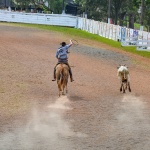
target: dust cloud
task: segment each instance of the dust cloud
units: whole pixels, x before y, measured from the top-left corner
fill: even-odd
[[[146,105],[146,103],[142,97],[133,95],[132,94],[130,95],[124,95],[124,97],[122,99],[120,107],[119,107],[116,115],[116,119],[112,125],[112,135],[113,135],[111,139],[112,139],[113,142],[111,143],[115,144],[116,142],[117,140],[118,146],[120,146],[124,149],[128,147],[130,150],[131,146],[133,150],[138,150],[145,149],[145,150],[149,149],[150,143],[149,144],[150,134],[150,125],[149,110]],[[113,141],[114,138],[116,141]],[[124,144],[121,142],[124,141]]]
[[[144,113],[146,106],[146,102],[145,104],[142,100],[142,98],[134,96],[135,95],[125,95],[122,100],[121,111],[122,109],[122,111],[118,117],[118,118],[120,122],[128,124],[129,127],[130,125],[134,127],[133,125],[139,123],[146,119],[145,111]]]
[[[70,103],[69,99],[65,96],[62,96],[56,100],[54,104],[51,104],[46,107],[44,111],[40,111],[36,108],[34,108],[31,117],[30,121],[23,127],[21,127],[17,126],[12,132],[6,133],[0,136],[0,149],[5,150],[10,150],[8,149],[15,150],[30,150],[34,149],[39,150],[43,149],[45,150],[49,149],[53,150],[62,149],[73,149],[73,141],[70,140],[70,137],[87,137],[83,134],[78,132],[74,132],[71,126],[71,123],[65,120],[64,118],[65,112],[71,110]]]
[[[149,141],[150,137],[150,126],[149,110],[145,101],[144,103],[144,97],[134,95],[133,93],[129,94],[124,94],[120,100],[120,102],[115,105],[115,109],[116,109],[112,119],[109,124],[109,132],[108,141],[106,141],[106,145],[114,150],[121,150],[119,149],[126,150],[149,150],[150,145]]]
[[[117,114],[117,118],[120,128],[121,126],[123,130],[124,128],[124,132],[138,131],[140,133],[139,131],[141,130],[141,132],[147,130],[147,132],[150,132],[149,120],[148,113],[148,109],[146,108],[146,104],[143,99],[139,96],[129,95],[124,95],[123,99],[122,100],[122,105],[120,106],[120,110],[118,116]]]

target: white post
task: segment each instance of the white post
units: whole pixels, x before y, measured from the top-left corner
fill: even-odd
[[[8,10],[10,13],[11,11],[11,7],[9,5]]]

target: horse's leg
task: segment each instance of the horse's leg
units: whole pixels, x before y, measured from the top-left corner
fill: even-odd
[[[64,90],[65,86],[64,85],[64,79],[63,82],[61,86],[62,90],[62,95],[65,95]]]
[[[62,94],[63,95],[65,95],[64,90],[64,89],[63,87]]]
[[[60,73],[59,68],[56,68],[56,77],[58,89],[58,95],[60,98],[61,93],[60,82]]]
[[[58,92],[60,98],[61,92],[59,86],[58,87]]]
[[[61,81],[62,83],[61,79],[58,79],[57,81],[59,93],[59,98],[62,94],[62,88],[61,85],[62,87]]]
[[[126,85],[125,90],[127,90],[128,82],[126,82]]]
[[[123,92],[124,94],[125,92],[125,87],[124,86],[125,86],[123,82]]]
[[[66,79],[65,83],[65,87],[66,93],[68,93],[68,89],[67,84],[68,80]]]
[[[62,95],[65,95],[64,91],[62,91]]]
[[[66,93],[68,93],[68,88],[66,83]]]
[[[123,83],[121,83],[120,92],[122,91]]]
[[[67,84],[67,82],[65,82],[64,85],[64,90],[67,94],[68,93]]]
[[[63,86],[63,92],[65,96],[65,91],[67,93],[68,92],[67,85],[67,80],[68,79],[64,78],[63,84],[62,88]]]
[[[125,89],[123,81],[121,84],[120,91],[121,93],[122,91],[123,89],[123,93],[125,93]]]
[[[130,83],[128,82],[129,93],[130,91],[131,93]]]
[[[61,92],[60,94],[61,90],[59,81],[57,81],[58,87],[58,94],[60,98]]]
[[[123,93],[125,93],[125,89],[123,85]]]

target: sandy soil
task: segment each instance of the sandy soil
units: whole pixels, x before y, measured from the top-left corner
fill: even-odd
[[[70,47],[69,61],[73,72],[75,81],[68,84],[69,92],[66,96],[58,98],[58,91],[56,83],[51,81],[53,74],[53,68],[57,61],[55,57],[56,50],[59,46],[59,43],[74,38],[73,36],[67,37],[60,33],[50,32],[41,30],[22,27],[17,27],[2,23],[0,25],[0,67],[1,71],[0,78],[0,149],[5,150],[94,150],[149,150],[150,144],[150,93],[150,60],[130,53],[121,51],[104,44],[87,40],[78,37],[79,45]],[[131,86],[132,92],[120,93],[119,88],[120,85],[117,76],[117,68],[118,64],[127,64],[129,68],[131,77]]]

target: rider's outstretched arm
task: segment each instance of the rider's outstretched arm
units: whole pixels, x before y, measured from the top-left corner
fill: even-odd
[[[70,46],[73,44],[71,38],[70,40]]]

